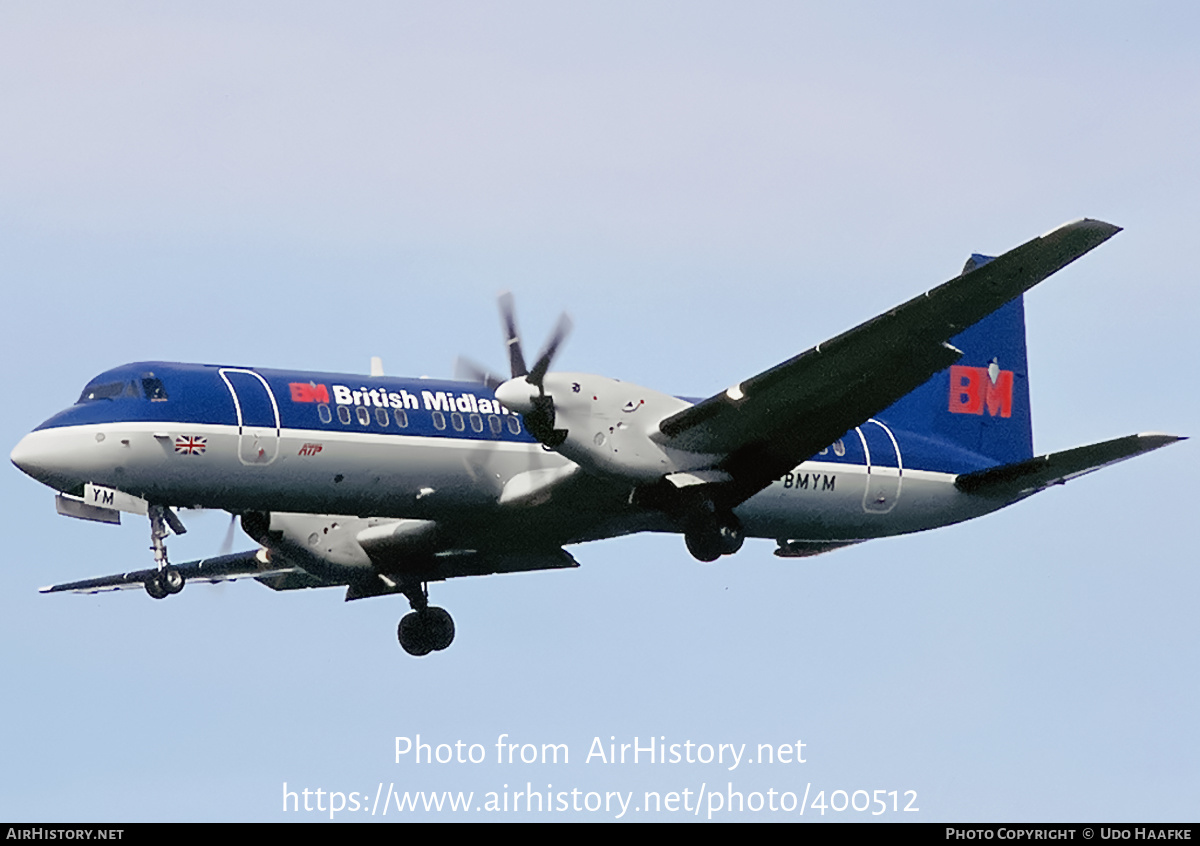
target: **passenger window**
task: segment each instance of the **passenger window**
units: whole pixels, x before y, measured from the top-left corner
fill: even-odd
[[[379,425],[383,427],[387,427],[391,421],[387,409],[383,408],[377,408],[374,414]]]
[[[351,423],[351,413],[348,406],[338,406],[338,417],[341,423],[347,425]]]
[[[394,413],[397,426],[401,428],[406,428],[408,425],[408,421],[406,413],[403,409],[396,409]]]
[[[434,427],[439,430],[444,430],[446,427],[445,415],[439,411],[433,411],[431,416]]]
[[[510,432],[515,435],[520,434],[521,430],[520,419],[516,416],[507,416],[507,425]]]
[[[360,406],[356,408],[356,415],[359,423],[364,426],[368,426],[370,423],[370,413],[367,408]]]
[[[501,434],[503,426],[501,419],[496,415],[488,415],[488,421],[491,432],[495,435]]]
[[[474,432],[479,433],[483,431],[483,422],[482,417],[478,414],[470,414],[470,421],[471,427]]]
[[[318,405],[318,411],[319,417],[322,423],[330,423],[332,419],[332,414],[328,404],[322,403]]]
[[[455,431],[463,431],[465,428],[465,422],[462,414],[458,412],[451,412],[451,423]]]

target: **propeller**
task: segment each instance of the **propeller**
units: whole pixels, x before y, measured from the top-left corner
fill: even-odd
[[[481,383],[493,391],[506,381],[489,371],[484,367],[470,359],[461,356],[455,359],[454,371],[456,379]]]
[[[498,301],[504,328],[506,345],[509,353],[511,373],[514,379],[528,374],[521,348],[518,331],[516,326],[514,301],[511,292],[506,291],[501,294]]]
[[[231,517],[229,525],[219,551],[220,556],[229,555],[232,551],[234,540],[236,526],[236,522],[238,515],[235,513],[231,513]]]
[[[544,348],[533,368],[527,376],[527,381],[538,386],[544,395],[544,378],[549,368],[550,364],[558,349],[572,329],[573,324],[569,316],[564,313],[559,317],[551,337]]]
[[[573,321],[565,313],[560,316],[549,339],[536,360],[532,370],[527,369],[516,324],[514,301],[510,292],[504,292],[498,299],[506,345],[509,355],[512,379],[493,388],[501,402],[521,412],[527,429],[535,438],[548,447],[557,447],[567,438],[568,430],[555,428],[555,409],[553,397],[545,392],[544,380],[552,361],[571,330]],[[530,387],[538,389],[536,394],[527,393]]]

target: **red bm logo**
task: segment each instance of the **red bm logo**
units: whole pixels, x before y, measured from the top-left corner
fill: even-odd
[[[1013,371],[999,370],[994,382],[990,376],[987,367],[975,367],[955,365],[950,368],[949,409],[950,413],[982,415],[985,407],[990,416],[1011,417],[1012,405]]]
[[[324,384],[302,383],[289,383],[292,402],[313,402],[326,403],[330,402],[328,390]]]

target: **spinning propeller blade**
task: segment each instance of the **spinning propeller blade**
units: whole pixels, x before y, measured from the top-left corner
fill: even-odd
[[[506,380],[495,375],[479,364],[465,357],[458,357],[455,362],[454,372],[456,379],[481,383],[493,391]]]
[[[521,348],[520,341],[515,319],[515,311],[513,298],[511,292],[503,292],[499,298],[499,304],[505,335],[505,339],[509,355],[512,378],[524,377],[528,372]]]
[[[558,350],[571,331],[572,322],[568,315],[562,314],[537,360],[532,371],[528,371],[522,351],[516,323],[514,302],[511,293],[505,292],[498,297],[506,343],[509,353],[512,379],[494,388],[498,398],[521,411],[528,431],[544,445],[555,448],[567,438],[567,429],[554,429],[555,411],[553,397],[546,393],[544,383],[545,377]],[[524,393],[531,387],[537,387],[537,395]]]
[[[236,523],[238,515],[231,512],[231,519],[226,534],[219,550],[219,555],[223,556],[228,555],[232,552],[236,527]]]
[[[530,383],[536,385],[541,389],[545,376],[548,371],[551,362],[558,349],[571,330],[573,324],[568,315],[564,313],[560,316],[552,335],[527,378]]]

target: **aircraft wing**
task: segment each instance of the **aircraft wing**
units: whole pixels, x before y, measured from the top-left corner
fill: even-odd
[[[1143,433],[1035,457],[1031,459],[958,476],[955,481],[956,488],[966,493],[1014,501],[1110,465],[1183,439],[1182,437],[1156,433]]]
[[[304,572],[293,566],[280,567],[260,559],[261,549],[244,552],[174,565],[188,582],[203,581],[214,583],[248,577],[263,578]],[[39,589],[41,593],[63,592],[67,591],[88,594],[106,591],[143,587],[146,581],[157,572],[156,567],[45,587]]]
[[[690,451],[726,456],[718,465],[733,481],[722,485],[720,494],[730,506],[742,502],[800,463],[916,388],[962,356],[948,341],[953,337],[1116,234],[1120,228],[1097,220],[1085,219],[1061,227],[1032,240],[901,305],[662,421],[655,437],[660,443]]]

